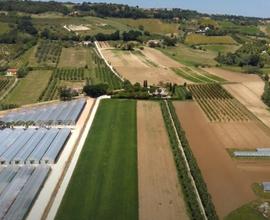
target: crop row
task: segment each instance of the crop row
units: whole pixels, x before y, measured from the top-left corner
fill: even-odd
[[[60,43],[61,42],[45,40],[47,41],[41,41],[41,42],[37,48],[37,50],[35,56],[36,58],[38,63],[45,62],[54,63],[52,64],[57,64],[62,50],[62,47]]]
[[[122,82],[110,69],[105,63],[103,59],[98,56],[94,51],[92,54],[92,58],[94,61],[95,66],[94,70],[95,76],[100,82],[107,83],[111,89],[118,89],[122,88]]]
[[[225,90],[218,84],[199,84],[197,85],[189,85],[188,88],[191,91],[194,98],[200,98],[207,99],[205,98],[214,99],[232,99],[233,97]]]
[[[196,195],[194,187],[193,189],[192,181],[189,175],[189,171],[184,162],[184,158],[178,146],[177,137],[172,124],[165,102],[161,102],[161,107],[165,123],[168,133],[172,150],[174,157],[178,175],[179,181],[182,187],[182,189],[186,203],[191,219],[197,220],[204,219],[204,218],[200,210],[200,207]],[[190,168],[190,172],[194,180],[204,208],[206,215],[209,220],[214,220],[218,219],[210,194],[208,192],[207,187],[204,181],[200,170],[194,157],[184,132],[178,119],[173,106],[170,100],[168,103],[171,114],[179,137],[186,157]]]
[[[39,99],[39,101],[47,101],[55,99],[58,97],[58,89],[60,82],[60,80],[55,78],[52,77],[54,76],[52,76],[46,88],[40,96]]]
[[[189,85],[188,87],[192,94],[192,95],[199,104],[209,119],[209,120],[214,122],[219,121],[247,121],[251,119],[251,116],[247,110],[239,103],[225,90],[218,84],[210,84],[204,85],[200,84],[198,85]]]
[[[0,77],[0,95],[3,95],[8,88],[14,83],[15,79],[15,77]]]
[[[84,68],[75,68],[71,69],[59,68],[55,70],[53,74],[54,74],[54,78],[56,78],[60,80],[66,80],[70,81],[77,80],[85,80],[85,73]]]

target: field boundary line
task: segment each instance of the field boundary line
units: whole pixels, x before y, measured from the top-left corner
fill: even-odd
[[[111,64],[109,64],[109,63],[102,53],[99,46],[98,41],[95,41],[94,43],[98,53],[104,61],[106,64],[115,75],[123,82],[124,82],[124,78],[119,74],[115,71]]]
[[[196,69],[195,69],[192,67],[188,67],[188,68],[197,74],[210,80],[214,82],[215,83],[219,83],[219,81],[211,78],[206,75],[201,73]]]
[[[168,104],[167,100],[165,100],[165,104],[168,112],[169,114],[170,119],[173,126],[174,132],[176,136],[178,144],[178,147],[181,152],[182,155],[184,159],[184,161],[188,171],[188,175],[190,178],[195,191],[196,197],[205,220],[209,220],[208,219],[206,215],[205,209],[204,207],[198,191],[195,181],[190,171],[190,167],[181,142],[180,139],[179,135],[176,128],[175,123],[172,117],[170,109],[168,105]]]
[[[67,161],[63,172],[56,186],[49,202],[42,216],[42,220],[49,219],[54,219],[61,204],[61,202],[64,196],[69,184],[70,180],[75,169],[87,137],[92,125],[97,111],[101,100],[104,99],[111,98],[108,96],[102,96],[98,98],[97,98],[94,103],[83,127],[75,143],[75,146],[70,155],[68,161]]]

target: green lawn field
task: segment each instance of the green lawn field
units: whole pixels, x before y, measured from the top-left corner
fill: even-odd
[[[103,100],[98,110],[91,129],[89,133],[74,172],[55,219],[58,220],[72,220],[76,219],[85,220],[138,220],[138,195],[137,176],[136,121],[136,102],[129,100]]]
[[[33,71],[28,74],[25,78],[19,80],[18,84],[15,87],[8,95],[3,101],[5,103],[21,105],[29,104],[37,102],[40,95],[46,87],[51,76],[52,72],[47,70],[41,71],[43,70],[39,70],[37,71]]]
[[[183,44],[180,44],[176,46],[178,47],[159,48],[163,53],[175,60],[179,62],[189,66],[200,65],[209,65],[213,66],[217,64],[215,60],[216,55],[217,57],[217,53],[209,50],[210,51],[206,51],[195,49],[193,49]]]

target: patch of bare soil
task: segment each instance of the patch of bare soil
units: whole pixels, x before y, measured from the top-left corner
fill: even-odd
[[[167,67],[161,66],[157,63],[149,58],[145,56],[145,58],[141,55],[133,53],[126,51],[122,51],[118,49],[114,50],[102,49],[103,54],[110,64],[114,67],[117,72],[125,78],[134,83],[138,82],[142,84],[144,80],[148,80],[148,84],[153,84],[157,85],[161,82],[165,83],[170,82],[180,84],[182,84],[187,81],[179,76],[170,69],[170,66]]]
[[[231,71],[219,68],[213,67],[211,68],[203,68],[203,69],[211,74],[218,76],[225,79],[226,80],[230,82],[248,82],[253,81],[251,82],[257,81],[261,81],[261,80],[257,75],[253,74],[248,74],[236,72]]]
[[[247,148],[266,147],[270,147],[269,136],[263,125],[259,125],[257,121],[245,122],[212,123],[208,122],[202,111],[196,102],[174,102],[177,114],[184,129],[191,148],[201,170],[209,191],[211,195],[218,214],[221,219],[234,210],[251,201],[256,199],[256,195],[252,191],[251,185],[256,182],[269,181],[270,177],[270,171],[263,167],[270,167],[270,161],[257,160],[252,162],[247,161],[245,162],[231,158],[226,148],[244,147]]]
[[[160,108],[159,103],[155,102],[139,101],[137,104],[137,118],[138,140],[138,169],[139,191],[139,219],[142,220],[171,220],[180,219],[182,220],[189,219],[186,210],[185,204],[177,176],[177,173],[166,130]]]

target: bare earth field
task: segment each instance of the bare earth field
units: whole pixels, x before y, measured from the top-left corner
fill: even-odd
[[[245,106],[250,111],[260,120],[266,125],[270,128],[270,113],[267,109],[268,107],[262,102],[261,97],[263,90],[264,84],[261,80],[257,82],[248,82],[236,84],[227,84],[222,86],[229,92]]]
[[[203,68],[203,69],[211,74],[218,76],[225,79],[226,80],[230,82],[248,82],[261,81],[259,77],[257,75],[253,74],[247,74],[235,72],[227,70],[226,70],[219,68],[211,67],[213,68]]]
[[[144,50],[142,50],[142,53],[151,60],[155,63],[166,68],[166,67],[173,68],[179,68],[184,66],[182,65],[178,62],[165,55],[165,54],[158,50],[148,47],[144,47]]]
[[[146,220],[152,219],[159,220],[171,220],[180,219],[182,220],[189,219],[186,210],[182,192],[177,177],[177,173],[166,130],[163,120],[160,108],[159,103],[155,102],[139,101],[137,104],[137,114],[138,148],[138,170],[139,192],[139,220]]]
[[[221,219],[232,211],[249,202],[257,198],[252,190],[251,185],[256,182],[266,181],[270,181],[270,162],[261,160],[243,161],[232,159],[227,151],[227,148],[245,148],[270,147],[270,138],[269,131],[258,121],[244,122],[212,123],[208,122],[206,117],[196,102],[174,102],[177,114],[184,129],[193,152],[206,182],[216,208],[218,214]]]
[[[110,50],[102,49],[102,52],[106,59],[107,59],[120,75],[134,83],[138,82],[142,84],[144,80],[147,80],[149,84],[153,84],[157,85],[161,82],[170,82],[180,84],[182,84],[187,81],[183,79],[179,76],[174,73],[169,67],[176,64],[173,60],[169,61],[171,59],[167,57],[164,60],[164,56],[157,52],[156,53],[151,50],[146,50],[148,54],[147,56],[137,53],[132,53],[127,51],[117,50]],[[166,67],[158,65],[166,64]],[[171,65],[167,66],[168,62]],[[148,56],[150,52],[151,56]]]

